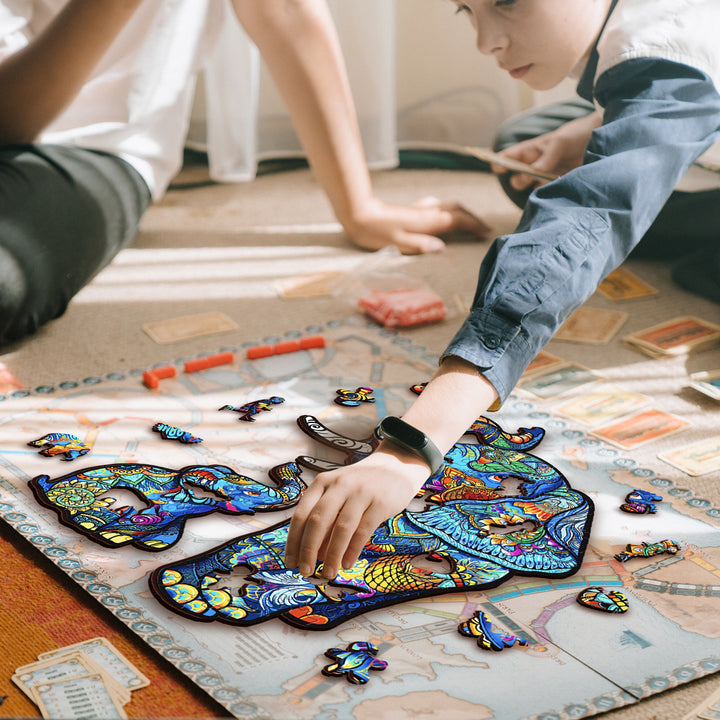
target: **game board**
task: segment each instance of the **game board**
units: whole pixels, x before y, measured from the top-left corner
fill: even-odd
[[[149,552],[130,546],[108,548],[58,523],[56,512],[37,503],[27,481],[41,475],[56,477],[105,464],[143,463],[164,468],[219,465],[269,485],[268,471],[303,456],[338,462],[338,452],[319,446],[297,427],[296,418],[307,414],[351,438],[370,438],[378,417],[401,414],[414,397],[409,387],[429,379],[437,358],[411,343],[358,318],[348,322],[304,330],[325,335],[326,347],[248,361],[237,347],[235,364],[161,380],[155,391],[143,386],[141,370],[14,392],[0,403],[0,516],[147,643],[240,719],[374,718],[393,708],[453,717],[552,720],[585,717],[630,703],[696,677],[720,670],[720,618],[716,611],[720,587],[720,510],[691,493],[687,476],[657,461],[652,452],[623,453],[548,411],[546,401],[536,402],[519,390],[492,418],[508,430],[539,425],[548,433],[533,453],[555,467],[596,505],[592,533],[579,572],[564,578],[511,577],[494,588],[430,596],[360,614],[329,630],[311,632],[286,625],[276,618],[246,628],[186,619],[164,607],[152,595],[147,580],[154,570],[287,520],[293,509],[247,515],[217,514],[188,518],[181,537],[165,551]],[[327,648],[344,648],[355,642],[373,643],[387,668],[361,687],[323,674]],[[486,615],[499,635],[522,637],[528,644],[490,653],[457,630],[478,612]],[[91,448],[90,454],[68,461],[41,455],[26,443],[50,433],[71,433]],[[630,605],[627,613],[602,613],[580,606],[575,599],[583,588],[622,589]],[[678,554],[618,561],[613,557],[630,543],[657,542],[670,538],[682,545]],[[286,400],[250,423],[237,422],[237,415],[217,409],[278,395]],[[618,507],[635,488],[663,495],[655,514],[627,514]],[[344,408],[333,402],[337,388],[373,387],[376,403]],[[203,438],[201,443],[168,442],[151,429],[158,421]],[[304,466],[301,478],[311,484],[314,473]],[[408,510],[424,507],[417,499]]]

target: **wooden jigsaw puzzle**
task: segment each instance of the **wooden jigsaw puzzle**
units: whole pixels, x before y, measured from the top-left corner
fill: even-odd
[[[223,512],[224,489],[186,485],[200,502],[191,504],[180,531],[162,550],[149,552],[132,542],[106,545],[60,520],[59,509],[37,502],[29,481],[47,475],[48,488],[100,468],[140,466],[167,469],[169,495],[150,485],[145,499],[119,483],[93,498],[107,501],[103,508],[127,518],[157,517],[186,469],[224,467],[249,480],[250,491],[281,490],[268,475],[272,469],[296,462],[301,482],[312,483],[315,472],[355,460],[372,450],[377,418],[402,414],[415,396],[410,388],[429,379],[438,358],[373,323],[358,318],[229,349],[235,361],[163,379],[153,391],[143,385],[141,370],[10,391],[0,405],[0,517],[65,572],[72,581],[237,718],[311,720],[329,717],[371,718],[391,713],[401,696],[406,708],[440,707],[447,716],[517,720],[570,720],[639,702],[647,696],[720,669],[720,624],[716,608],[720,592],[720,511],[693,491],[692,478],[656,458],[663,443],[628,451],[613,447],[552,410],[568,398],[531,398],[520,390],[457,446],[444,470],[427,482],[423,493],[375,538],[397,543],[398,555],[379,544],[369,549],[362,570],[329,584],[314,577],[301,594],[312,601],[300,604],[290,576],[292,603],[276,600],[288,587],[280,582],[273,602],[249,614],[263,621],[244,626],[195,620],[186,602],[183,616],[170,610],[149,591],[148,579],[178,568],[209,576],[192,560],[244,538],[256,543],[287,523],[294,501],[269,503],[273,512]],[[358,686],[322,673],[327,648],[344,649],[358,641],[374,644],[387,668]],[[492,631],[528,642],[500,652],[484,652],[457,628],[484,613]],[[52,433],[74,434],[92,454],[69,462],[40,454],[26,443]],[[592,612],[577,602],[577,594],[590,587],[624,594],[630,607],[626,613]],[[286,399],[248,424],[217,412],[223,404],[278,396]],[[248,360],[246,350],[323,334],[324,345]],[[251,567],[239,564],[228,574],[220,572],[212,588],[228,587],[233,598],[254,581]],[[657,513],[625,513],[618,507],[629,494],[640,490],[662,496]],[[347,409],[333,402],[337,388],[371,387],[376,401]],[[203,443],[169,442],[151,428],[159,420],[203,438]],[[274,579],[290,570],[269,566],[257,555],[252,563]],[[585,520],[570,523],[562,505],[587,514]],[[325,631],[303,632],[313,619],[326,618]],[[121,529],[159,530],[158,523],[131,523]],[[207,586],[198,588],[198,600],[213,608]],[[592,504],[595,508],[589,538],[582,552]],[[530,473],[533,483],[516,479],[518,472]],[[365,609],[355,614],[352,603],[364,603]],[[281,621],[287,614],[300,629]]]

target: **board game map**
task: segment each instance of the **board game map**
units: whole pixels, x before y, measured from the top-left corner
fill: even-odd
[[[379,417],[401,413],[414,397],[408,388],[429,378],[437,358],[408,341],[359,319],[304,331],[324,334],[327,347],[247,362],[237,347],[234,364],[163,380],[156,391],[142,386],[141,371],[69,382],[13,393],[0,404],[0,517],[48,557],[93,598],[120,618],[132,631],[238,718],[371,718],[401,707],[406,716],[429,712],[461,718],[503,718],[507,720],[560,720],[586,717],[627,704],[720,669],[720,622],[716,611],[720,569],[720,511],[682,486],[681,474],[644,455],[615,449],[520,391],[491,417],[512,433],[520,427],[542,426],[547,434],[533,453],[559,469],[573,487],[593,500],[596,515],[580,572],[558,579],[515,576],[491,590],[441,594],[371,611],[326,631],[309,631],[287,626],[276,618],[256,626],[239,628],[185,619],[160,605],[149,590],[148,578],[156,568],[201,553],[242,534],[257,532],[288,518],[293,510],[240,516],[214,515],[189,519],[178,542],[164,551],[148,553],[132,547],[106,548],[58,523],[56,513],[38,504],[28,486],[29,479],[44,474],[54,477],[104,463],[148,462],[165,467],[223,464],[256,479],[267,478],[268,469],[302,455],[321,456],[322,450],[297,428],[296,417],[307,413],[351,437],[368,438]],[[343,648],[354,642],[373,642],[387,668],[360,687],[323,674],[328,647]],[[526,639],[528,645],[487,653],[457,629],[477,612],[486,613],[495,629]],[[90,454],[71,461],[41,455],[26,443],[53,432],[71,433],[92,449]],[[608,615],[581,607],[574,598],[588,585],[623,590],[631,608],[621,615]],[[682,549],[675,554],[619,561],[614,558],[629,543],[658,542],[675,539]],[[629,515],[618,510],[626,495],[638,487],[664,496],[655,515]],[[286,401],[247,424],[218,408],[278,395]],[[344,408],[333,402],[337,388],[373,387],[376,403]],[[203,437],[203,443],[185,444],[164,440],[152,427],[160,421]],[[32,588],[22,602],[32,602]]]

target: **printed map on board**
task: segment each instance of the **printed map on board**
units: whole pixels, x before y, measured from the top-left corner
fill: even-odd
[[[168,550],[151,553],[128,547],[108,549],[59,524],[54,512],[37,504],[26,482],[41,473],[56,477],[87,467],[120,462],[150,463],[170,468],[212,464],[225,465],[264,483],[270,468],[303,455],[337,459],[298,430],[295,418],[306,413],[352,438],[367,439],[380,416],[401,413],[414,397],[408,387],[429,379],[437,360],[407,341],[359,320],[306,331],[325,335],[327,347],[247,362],[238,347],[235,364],[162,381],[157,391],[146,390],[138,373],[118,374],[13,394],[0,404],[0,516],[141,637],[238,718],[375,718],[392,708],[433,717],[553,720],[585,717],[625,704],[720,669],[720,618],[716,611],[720,587],[720,511],[682,487],[684,475],[640,454],[621,453],[548,412],[519,392],[491,417],[509,432],[537,424],[547,433],[533,453],[558,468],[574,488],[587,494],[595,503],[595,518],[582,569],[574,576],[554,580],[516,576],[486,592],[451,593],[375,610],[330,630],[311,632],[290,627],[276,618],[246,629],[185,619],[160,606],[148,589],[148,577],[155,568],[203,552],[239,535],[254,532],[287,518],[292,510],[239,516],[217,515],[189,519],[182,538]],[[322,674],[325,650],[355,641],[372,641],[389,667],[361,687]],[[483,651],[456,629],[478,609],[487,613],[495,628],[528,639],[528,645],[496,653]],[[93,449],[90,454],[69,462],[42,456],[26,443],[52,431],[74,434]],[[594,585],[624,590],[631,607],[625,615],[607,615],[580,607],[574,600],[579,590]],[[656,542],[672,538],[681,544],[680,553],[619,562],[613,558],[627,543]],[[651,490],[665,497],[656,515],[627,515],[617,508],[632,488]],[[286,401],[257,416],[255,423],[239,422],[237,414],[217,409],[277,395]],[[344,408],[333,403],[338,388],[374,387],[376,403]],[[203,437],[203,443],[186,445],[162,439],[151,427],[161,421]]]

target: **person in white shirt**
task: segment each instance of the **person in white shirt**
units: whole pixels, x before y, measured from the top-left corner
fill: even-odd
[[[392,243],[407,253],[435,252],[444,246],[438,235],[461,228],[483,236],[488,228],[458,205],[435,203],[413,206],[388,205],[373,195],[339,44],[325,0],[17,0],[0,0],[0,321],[0,344],[16,340],[63,313],[70,299],[134,237],[140,218],[151,202],[161,197],[181,165],[197,73],[202,69],[231,10],[261,53],[288,107],[311,166],[351,240],[363,248],[376,249]]]

